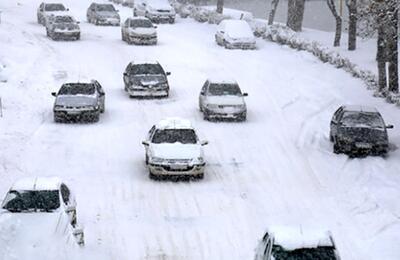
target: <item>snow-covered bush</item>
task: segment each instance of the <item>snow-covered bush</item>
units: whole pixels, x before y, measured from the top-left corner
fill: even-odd
[[[246,20],[249,24],[253,32],[256,37],[260,37],[265,34],[265,33],[267,29],[267,24],[266,22],[255,19],[249,19],[251,20]]]
[[[195,7],[192,11],[192,12],[190,16],[191,17],[197,21],[203,23],[208,21],[210,16],[213,11],[200,7]]]

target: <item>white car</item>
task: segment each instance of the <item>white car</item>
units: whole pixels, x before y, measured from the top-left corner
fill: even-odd
[[[176,14],[174,9],[167,0],[136,0],[134,5],[133,12],[133,16],[144,16],[150,19],[152,22],[159,23],[165,22],[174,23],[175,21]]]
[[[8,219],[12,222],[18,222],[21,227],[21,234],[14,234],[17,240],[18,235],[22,235],[22,239],[36,243],[45,240],[45,236],[52,236],[56,234],[66,239],[68,242],[73,241],[82,246],[84,245],[84,237],[83,230],[79,228],[77,224],[76,201],[70,189],[59,178],[53,177],[38,177],[36,178],[25,178],[18,181],[11,187],[2,203],[0,215],[0,220]],[[27,235],[31,239],[26,239]],[[26,230],[22,229],[29,228]]]
[[[218,45],[223,46],[228,49],[256,49],[256,40],[254,35],[251,29],[249,24],[243,20],[239,20],[228,19],[221,21],[217,28],[217,31],[215,35],[215,39]]]
[[[309,259],[338,260],[340,259],[334,241],[330,232],[325,230],[305,228],[300,226],[298,227],[281,227],[278,226],[274,227],[270,227],[265,233],[262,240],[256,250],[256,255],[255,260],[293,259]]]
[[[241,121],[245,121],[247,114],[247,107],[244,98],[249,95],[246,93],[242,93],[238,83],[234,80],[228,79],[209,79],[204,83],[199,96],[199,106],[200,110],[203,114],[205,120],[216,119],[229,119]]]
[[[39,6],[37,10],[37,20],[39,24],[46,25],[46,24],[48,17],[56,13],[62,13],[67,14],[69,10],[69,9],[64,6],[63,4],[59,3],[46,3],[42,2]]]
[[[148,18],[142,17],[135,17],[131,18],[127,18],[125,22],[122,24],[121,28],[122,40],[129,44],[146,45],[152,45],[157,44],[157,32],[156,28]]]
[[[150,178],[171,177],[194,177],[200,179],[204,177],[204,173],[205,163],[202,146],[207,145],[208,141],[199,141],[197,134],[190,121],[178,118],[168,118],[161,121],[151,128],[145,141],[141,142],[145,147],[145,161],[149,168],[149,174]]]

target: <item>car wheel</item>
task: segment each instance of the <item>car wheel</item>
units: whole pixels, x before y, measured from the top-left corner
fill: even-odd
[[[207,121],[210,121],[210,119],[208,115],[206,114],[208,113],[203,113],[203,119]]]
[[[334,140],[333,136],[332,135],[331,133],[329,137],[330,142],[333,142]]]
[[[96,113],[91,116],[91,121],[95,123],[99,121],[100,115],[100,113]]]
[[[145,156],[145,164],[148,165],[149,163],[149,158],[147,154]]]
[[[202,174],[198,174],[196,177],[196,179],[204,179],[204,173],[200,173]]]
[[[150,169],[149,171],[149,178],[153,180],[159,180],[160,178],[160,177],[152,173]]]
[[[175,22],[175,19],[169,19],[169,23],[172,24],[176,23]]]
[[[340,154],[342,152],[339,144],[335,141],[333,147],[333,152],[336,154]]]
[[[201,105],[199,103],[199,108],[200,112],[203,112],[203,109]]]

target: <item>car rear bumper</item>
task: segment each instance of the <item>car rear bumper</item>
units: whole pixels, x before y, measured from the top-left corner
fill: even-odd
[[[54,38],[58,40],[76,40],[80,38],[80,32],[53,32],[53,38]]]
[[[152,174],[156,176],[200,176],[204,174],[205,164],[204,162],[204,164],[189,166],[191,165],[180,166],[179,168],[172,165],[165,165],[149,164],[149,169],[151,173]]]
[[[170,94],[169,93],[168,89],[156,90],[145,89],[141,90],[133,89],[129,89],[127,90],[128,94],[132,97],[166,97]]]
[[[153,22],[158,23],[170,23],[175,21],[175,15],[171,15],[153,14],[148,14],[147,17],[148,18]]]
[[[227,41],[226,46],[229,49],[239,49],[248,50],[252,50],[256,49],[256,44],[254,43],[236,42],[238,43],[228,43]]]
[[[54,115],[55,119],[72,120],[82,119],[83,120],[87,119],[88,120],[93,119],[91,118],[96,117],[100,114],[99,110],[89,110],[79,111],[77,110],[63,111],[57,110],[59,111],[54,111]]]
[[[220,112],[213,111],[206,109],[204,112],[205,117],[211,119],[225,119],[230,120],[228,119],[237,120],[245,120],[247,115],[247,111],[234,112],[230,113]]]
[[[138,45],[153,45],[157,44],[157,37],[152,37],[142,36],[130,36],[129,38],[130,42],[131,42]]]

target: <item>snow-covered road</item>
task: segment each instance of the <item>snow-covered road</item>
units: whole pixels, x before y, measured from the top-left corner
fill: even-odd
[[[214,26],[178,18],[175,25],[158,25],[159,45],[143,47],[130,46],[121,41],[119,27],[99,27],[86,23],[85,13],[90,1],[64,1],[81,22],[82,40],[75,42],[54,42],[46,38],[44,28],[36,23],[36,9],[40,2],[24,0],[18,3],[8,0],[0,3],[3,14],[0,30],[0,62],[6,65],[7,83],[0,83],[0,94],[4,107],[4,117],[0,118],[0,196],[4,195],[12,183],[21,176],[54,175],[62,177],[75,191],[78,204],[78,221],[85,226],[86,246],[82,251],[83,259],[131,259],[211,259],[243,260],[253,259],[255,246],[268,225],[314,225],[332,230],[342,259],[366,260],[371,259],[400,260],[400,202],[400,156],[399,109],[373,97],[360,82],[342,71],[321,63],[311,55],[259,40],[257,51],[230,51],[217,46],[214,41]],[[210,141],[205,151],[208,164],[204,180],[190,183],[156,182],[149,179],[141,143],[150,127],[161,119],[170,116],[189,118],[197,128],[201,138]],[[355,159],[333,154],[328,135],[331,116],[340,104],[365,104],[378,107],[387,122],[396,126],[389,134],[392,150],[386,158],[374,157]],[[97,124],[55,124],[52,119],[52,91],[56,91],[64,81],[96,78],[106,90],[106,112]],[[198,94],[206,78],[218,74],[237,79],[243,91],[247,92],[248,121],[243,123],[220,123],[204,122],[198,108]],[[122,72],[131,60],[156,59],[170,72],[171,97],[163,100],[137,100],[128,98],[123,89]],[[18,252],[13,252],[10,244],[12,254],[6,256],[0,251],[0,259],[18,259]],[[131,15],[131,9],[119,7],[122,20]]]

